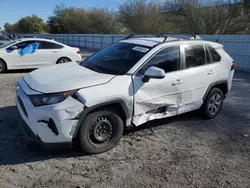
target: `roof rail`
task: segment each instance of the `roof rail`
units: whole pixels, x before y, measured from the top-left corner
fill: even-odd
[[[200,40],[201,38],[201,37],[197,35],[192,35],[194,36],[189,39],[196,39]]]
[[[164,35],[160,34],[156,36],[158,37],[156,38],[163,37],[164,37],[163,43],[164,42],[172,40],[182,40],[182,39],[171,37]]]
[[[134,38],[135,36],[135,34],[131,34],[129,35],[122,40],[125,40],[130,38]]]

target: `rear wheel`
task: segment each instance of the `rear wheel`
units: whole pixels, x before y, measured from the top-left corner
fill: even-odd
[[[70,62],[70,59],[63,57],[64,58],[60,58],[57,62],[57,64],[61,64]]]
[[[223,96],[223,92],[218,88],[212,88],[205,100],[201,108],[201,112],[204,117],[208,119],[210,119],[215,118],[218,114],[222,106],[224,97]]]
[[[93,154],[100,153],[107,151],[115,147],[119,142],[123,134],[123,122],[116,112],[108,109],[106,110],[102,110],[94,112],[88,115],[87,116],[83,122],[80,129],[79,134],[79,141],[81,150],[87,153]]]
[[[5,72],[6,68],[6,67],[5,63],[1,60],[0,61],[0,73],[1,73]]]

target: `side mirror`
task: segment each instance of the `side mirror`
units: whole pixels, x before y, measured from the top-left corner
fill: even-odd
[[[144,76],[142,81],[144,82],[148,82],[150,78],[155,79],[163,79],[165,76],[165,71],[163,69],[153,66],[150,67],[145,71]]]
[[[19,48],[15,45],[9,48],[12,50],[17,50]]]

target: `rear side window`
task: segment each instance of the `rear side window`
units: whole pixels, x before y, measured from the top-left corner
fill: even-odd
[[[185,47],[185,48],[186,68],[190,68],[199,66],[207,64],[206,63],[206,59],[205,55],[204,46],[202,45],[191,45],[187,47]]]
[[[217,62],[221,61],[221,57],[217,51],[213,48],[211,46],[207,45],[207,47],[211,55],[212,59],[213,62]]]
[[[40,43],[39,49],[59,49],[63,48],[63,46],[52,42],[42,41],[38,42]]]
[[[179,46],[175,46],[173,47],[169,47],[162,50],[157,53],[153,58],[149,60],[148,65],[147,67],[151,66],[155,66],[164,70],[166,73],[174,71],[179,70],[180,66],[180,51]]]

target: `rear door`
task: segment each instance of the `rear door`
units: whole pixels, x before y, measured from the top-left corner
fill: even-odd
[[[53,42],[43,41],[39,41],[39,45],[37,61],[38,67],[41,67],[53,64],[56,64],[57,61],[61,56],[62,58],[61,49],[64,47],[58,44]]]
[[[213,78],[215,65],[212,63],[208,63],[212,60],[210,56],[204,45],[181,45],[181,49],[184,61],[184,67],[180,74],[178,79],[181,80],[182,83],[178,85],[179,89],[182,93],[180,101],[180,105],[178,110],[178,114],[194,110],[200,108],[203,102],[203,97],[205,93],[211,82],[213,82]]]

